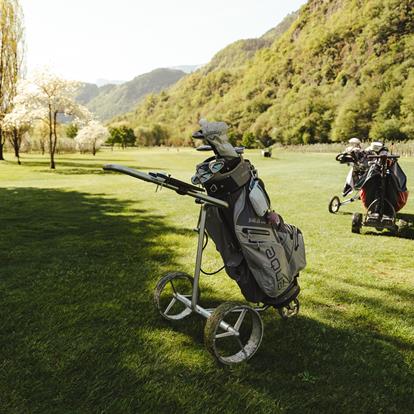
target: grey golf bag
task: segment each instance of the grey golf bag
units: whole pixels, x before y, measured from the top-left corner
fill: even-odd
[[[197,166],[197,170],[192,179],[193,184],[202,184],[209,195],[226,201],[229,205],[228,209],[209,206],[207,212],[206,230],[222,257],[227,274],[237,282],[242,293],[248,301],[274,306],[278,308],[286,305],[296,298],[300,290],[297,280],[300,271],[306,266],[305,251],[303,236],[299,229],[284,222],[280,216],[271,210],[270,201],[263,182],[258,178],[257,172],[251,163],[242,157],[243,148],[233,148],[226,136],[227,126],[224,122],[209,123],[203,119],[200,123],[201,129],[193,134],[193,138],[203,139],[208,145],[200,149],[205,150],[212,149],[216,154]]]

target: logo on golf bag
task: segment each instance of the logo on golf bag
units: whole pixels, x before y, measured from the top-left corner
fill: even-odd
[[[278,290],[279,289],[283,289],[284,285],[289,285],[289,280],[286,275],[280,274],[281,268],[280,263],[276,256],[276,253],[273,247],[271,247],[265,250],[266,255],[270,261],[271,267],[275,272],[277,283]]]

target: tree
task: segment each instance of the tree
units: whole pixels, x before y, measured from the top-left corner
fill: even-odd
[[[378,141],[391,141],[389,142],[397,141],[401,141],[407,138],[406,134],[402,131],[400,120],[396,117],[391,117],[393,118],[380,121],[376,121],[373,125],[370,132],[370,139]]]
[[[88,122],[91,118],[90,112],[84,107],[76,102],[75,97],[79,86],[78,82],[66,80],[47,71],[43,71],[36,74],[31,80],[22,82],[19,87],[19,93],[16,99],[16,104],[25,106],[30,111],[38,118],[45,122],[48,128],[48,134],[50,161],[50,168],[55,170],[55,156],[58,139],[57,127],[58,123],[58,115],[65,115],[73,117],[79,121]]]
[[[3,133],[2,122],[4,118],[13,108],[13,100],[16,94],[16,87],[20,74],[22,66],[24,53],[24,47],[23,43],[24,37],[23,14],[18,0],[1,0],[0,3],[0,160],[4,160],[3,151],[5,140]]]
[[[65,132],[67,137],[73,139],[78,135],[79,129],[78,125],[71,123],[66,127]]]
[[[18,161],[18,164],[21,164],[20,159],[20,149],[23,137],[25,133],[27,133],[32,126],[33,122],[33,117],[31,113],[27,111],[26,107],[19,105],[21,106],[15,106],[13,110],[5,116],[2,123],[2,127],[3,131],[7,134],[10,142],[14,150],[15,155]]]
[[[340,108],[333,126],[332,134],[335,141],[345,141],[352,137],[357,137],[366,140],[368,139],[374,115],[378,108],[380,95],[380,91],[374,88],[370,89],[370,91],[366,88],[355,91]]]
[[[243,135],[242,142],[241,140],[241,145],[247,148],[253,148],[254,144],[255,146],[256,140],[254,135],[252,132],[246,131]]]
[[[169,138],[169,134],[166,128],[159,124],[154,124],[148,127],[139,127],[134,130],[134,133],[136,137],[136,142],[142,145],[147,146],[159,146],[167,143]]]
[[[128,146],[134,146],[136,139],[133,129],[128,127],[125,125],[120,126],[114,127],[109,128],[110,137],[108,141],[112,146],[119,143],[124,150]]]
[[[408,139],[414,139],[414,69],[411,69],[405,85],[402,102],[401,103],[401,112],[402,130]]]
[[[236,146],[237,146],[238,138],[239,138],[236,132],[234,131],[229,131],[228,134],[228,139],[231,145]]]
[[[109,136],[109,132],[107,128],[97,121],[90,121],[87,125],[81,128],[75,139],[78,147],[81,152],[86,152],[90,151],[94,156]]]

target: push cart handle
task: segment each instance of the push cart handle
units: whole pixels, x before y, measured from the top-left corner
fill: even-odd
[[[113,171],[125,174],[144,181],[152,183],[158,186],[164,187],[175,191],[180,195],[187,195],[194,198],[219,207],[225,208],[229,207],[228,203],[219,199],[207,195],[202,193],[203,189],[194,186],[160,173],[145,173],[125,166],[114,164],[107,164],[102,168],[106,171]]]
[[[352,154],[348,153],[341,153],[337,155],[335,159],[339,162],[344,164],[347,163],[356,162],[355,158]]]

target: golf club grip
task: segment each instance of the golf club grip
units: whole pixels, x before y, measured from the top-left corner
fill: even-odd
[[[351,154],[347,153],[341,153],[336,156],[335,160],[341,163],[346,163],[355,162],[355,160],[353,156]]]
[[[194,198],[214,205],[218,207],[227,208],[229,207],[228,203],[219,199],[194,191],[190,190],[186,188],[181,188],[175,185],[169,183],[164,179],[152,176],[146,173],[127,167],[121,165],[113,164],[108,164],[103,166],[104,171],[113,171],[125,174],[141,180],[155,184],[159,186],[167,188],[175,191],[181,195],[187,195]]]

